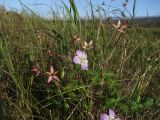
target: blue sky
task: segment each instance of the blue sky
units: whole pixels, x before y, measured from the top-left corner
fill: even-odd
[[[62,8],[59,6],[62,6],[61,1],[61,0],[21,0],[22,2],[38,14],[42,16],[51,16],[51,11],[49,7],[53,8],[55,11],[56,7],[58,8]],[[146,16],[148,12],[149,17],[150,16],[160,16],[160,0],[137,0],[137,6],[136,10],[137,14],[136,16]],[[4,5],[7,10],[15,10],[19,11],[22,10],[22,6],[20,4],[19,0],[0,0],[0,5]],[[90,11],[89,0],[75,0],[77,6],[79,11],[80,15],[84,17],[85,16],[88,14],[86,13],[90,14]],[[91,0],[95,6],[95,10],[99,4],[100,5],[103,1],[105,1],[105,4],[110,5],[116,7],[118,7],[122,9],[122,2],[125,0],[115,0],[111,2],[110,2],[111,0]],[[129,0],[127,8],[130,12],[132,12],[133,0]],[[68,0],[63,0],[67,5],[69,5]],[[107,10],[108,10],[108,8],[104,6],[102,7]],[[114,10],[110,8],[109,10]]]

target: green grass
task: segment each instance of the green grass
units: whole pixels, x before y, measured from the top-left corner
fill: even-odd
[[[128,28],[125,34],[120,33],[113,28],[100,21],[84,21],[80,20],[78,12],[73,2],[72,7],[74,14],[72,15],[64,2],[65,8],[70,17],[68,21],[63,21],[57,16],[56,20],[52,21],[48,21],[33,14],[29,16],[24,13],[20,15],[8,12],[2,9],[0,23],[1,23],[0,32],[1,33],[0,40],[0,89],[0,101],[1,113],[0,118],[18,120],[30,120],[34,119],[43,120],[99,120],[101,113],[107,112],[109,109],[113,109],[121,119],[136,120],[157,120],[160,118],[159,114],[160,100],[160,75],[159,77],[160,69],[160,29],[149,29],[137,27],[136,25],[132,25],[132,28]],[[83,71],[79,66],[74,64],[72,60],[76,50],[83,50],[81,44],[74,44],[73,39],[75,34],[79,35],[82,41],[87,40],[93,40],[93,49],[85,52],[88,54],[89,64],[89,71]],[[47,76],[45,72],[49,71],[49,67],[52,62],[56,71],[58,71],[58,75],[60,79],[60,85],[55,84],[54,81],[51,85],[47,85]],[[40,65],[41,72],[38,77],[31,71],[33,66],[37,63]],[[48,49],[54,53],[52,57],[47,56]],[[135,17],[135,7],[133,14]]]

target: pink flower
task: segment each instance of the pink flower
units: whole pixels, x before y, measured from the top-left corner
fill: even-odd
[[[36,73],[36,75],[37,77],[40,73],[40,68],[38,64],[37,62],[35,66],[34,65],[31,71],[35,73]]]
[[[48,77],[48,84],[49,84],[54,80],[58,82],[61,80],[59,78],[56,74],[59,72],[55,72],[54,69],[54,68],[52,64],[50,67],[50,72],[46,72],[46,73]]]
[[[120,118],[116,118],[115,116],[115,112],[114,111],[110,109],[109,111],[109,115],[105,114],[106,113],[101,114],[100,120],[122,120]]]
[[[73,62],[76,64],[80,64],[82,69],[84,70],[88,70],[88,63],[87,54],[86,53],[79,50],[76,51],[76,56],[73,58]]]

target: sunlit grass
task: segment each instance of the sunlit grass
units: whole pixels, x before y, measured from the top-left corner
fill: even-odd
[[[1,80],[0,83],[1,89],[0,105],[3,115],[0,117],[4,119],[17,119],[30,120],[34,119],[43,120],[77,120],[96,120],[100,119],[100,115],[107,112],[109,109],[113,109],[121,119],[135,120],[146,119],[158,119],[159,117],[160,95],[159,81],[160,63],[159,65],[160,57],[160,37],[158,29],[145,29],[131,23],[131,28],[127,28],[123,34],[101,20],[96,20],[92,11],[92,16],[94,20],[81,20],[79,17],[79,13],[73,1],[71,7],[73,11],[73,15],[70,11],[69,7],[64,3],[62,3],[69,17],[68,19],[64,21],[57,17],[54,21],[41,18],[31,11],[32,15],[28,16],[24,13],[20,15],[16,13],[8,12],[2,9],[0,22],[1,24],[0,30],[1,34],[0,39],[0,76]],[[86,51],[88,62],[88,70],[82,70],[80,65],[74,64],[73,59],[77,50]],[[55,76],[55,74],[47,76],[46,72],[50,71],[50,66],[53,65],[55,71],[50,73],[56,73],[60,80],[58,83],[53,80],[51,84],[47,83],[48,77]],[[84,41],[88,42],[92,40],[93,41],[91,49],[84,49]],[[37,74],[31,70],[38,64],[40,73]],[[135,6],[133,6],[133,19],[135,16]],[[27,7],[23,3],[19,3],[25,8]],[[74,42],[77,38],[81,42]],[[93,11],[93,7],[91,3],[91,8]],[[78,37],[74,38],[76,34]]]

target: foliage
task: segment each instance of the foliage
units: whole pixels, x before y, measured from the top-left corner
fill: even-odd
[[[75,3],[71,0],[71,9],[74,11],[70,11],[69,7],[63,2],[62,4],[67,16],[65,20],[61,20],[60,16],[57,15],[53,20],[46,20],[38,16],[32,11],[29,9],[32,14],[25,13],[26,6],[21,3],[24,9],[23,13],[19,14],[14,12],[7,12],[4,8],[0,9],[1,18],[0,23],[0,83],[1,87],[0,102],[7,108],[3,108],[4,114],[0,117],[5,119],[7,115],[13,119],[20,119],[29,120],[38,119],[46,120],[50,119],[57,120],[68,120],[83,119],[88,120],[99,119],[102,112],[106,113],[108,109],[114,109],[120,118],[129,120],[142,119],[159,119],[160,96],[159,77],[160,67],[160,47],[159,37],[160,29],[141,28],[135,24],[131,24],[131,27],[126,29],[125,33],[121,33],[112,27],[110,23],[106,23],[101,20],[96,20],[94,14],[94,7],[90,0],[90,2],[93,20],[81,20]],[[80,66],[74,64],[73,60],[76,50],[86,51],[87,56],[88,66],[88,70],[82,70]],[[91,49],[84,49],[83,45],[84,41],[93,41]],[[134,0],[133,13],[134,18],[136,14],[136,0]],[[47,77],[52,77],[52,84],[47,84]],[[52,64],[54,68],[54,72],[48,72]],[[56,75],[59,77],[58,82],[53,79]],[[80,37],[76,37],[77,41],[74,38],[75,35]]]

